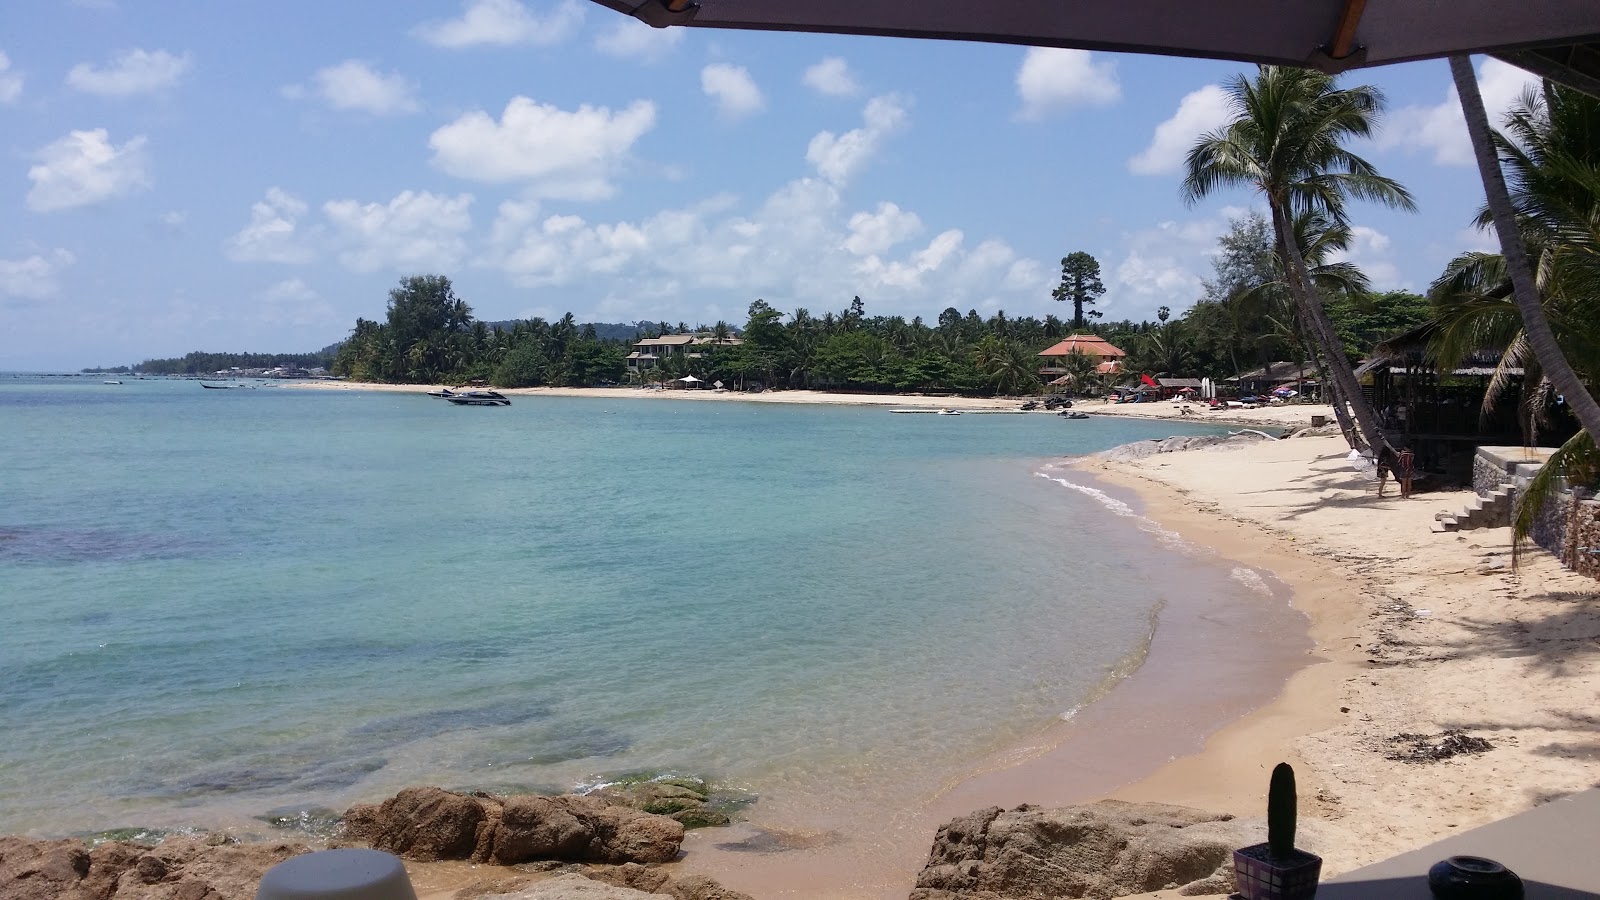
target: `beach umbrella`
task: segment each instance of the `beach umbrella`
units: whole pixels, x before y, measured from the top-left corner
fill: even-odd
[[[677,380],[686,383],[699,383],[701,380],[691,374],[683,377]]]
[[[1488,52],[1538,74],[1583,90],[1600,91],[1600,20],[1593,0],[1452,0],[1446,4],[1435,0],[1303,0],[1146,0],[1137,4],[1118,0],[989,0],[979,3],[931,2],[924,0],[812,0],[802,3],[771,0],[593,0],[599,4],[657,26],[833,33],[973,41],[1208,58],[1317,68],[1329,72],[1413,60]]]

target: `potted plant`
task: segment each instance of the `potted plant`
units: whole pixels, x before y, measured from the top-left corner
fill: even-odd
[[[1297,816],[1297,799],[1293,768],[1286,763],[1279,763],[1272,772],[1268,801],[1268,842],[1234,850],[1234,862],[1237,896],[1245,900],[1306,900],[1315,896],[1322,862],[1319,856],[1294,847]]]

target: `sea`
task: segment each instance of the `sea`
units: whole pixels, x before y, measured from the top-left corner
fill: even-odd
[[[304,390],[273,383],[210,391],[189,380],[0,375],[0,833],[55,835],[315,824],[347,806],[418,784],[499,791],[578,791],[622,778],[691,774],[747,798],[848,790],[907,771],[948,768],[1025,741],[1093,701],[1139,664],[1164,604],[1174,596],[1251,597],[1260,576],[1200,553],[1061,460],[1137,440],[1220,427],[1105,417],[1071,421],[1048,415],[891,415],[885,408],[661,400],[619,388],[616,398],[516,397],[509,408],[458,407],[415,393]]]

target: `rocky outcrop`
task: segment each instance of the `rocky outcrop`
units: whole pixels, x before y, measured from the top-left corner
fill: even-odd
[[[1094,804],[1053,809],[1025,805],[1006,811],[994,806],[951,821],[938,831],[928,862],[920,874],[910,900],[1054,900],[1058,898],[1112,898],[1174,888],[1184,896],[1225,893],[1232,889],[1231,850],[1258,840],[1260,834],[1227,816],[1167,805],[1104,801]]]
[[[583,872],[570,872],[520,888],[514,892],[494,894],[484,900],[661,900],[662,895],[680,900],[753,900],[747,895],[724,888],[715,881],[704,876],[692,875],[673,879],[659,869],[630,864],[619,867],[590,869]]]
[[[436,788],[408,788],[380,805],[357,805],[346,813],[344,838],[420,861],[462,859],[506,865],[542,860],[616,864],[667,862],[677,857],[685,826],[671,818],[585,796],[516,796],[503,798],[483,793],[464,794]]]
[[[687,777],[663,777],[654,779],[612,784],[588,795],[615,804],[626,805],[650,813],[669,816],[683,824],[687,828],[716,827],[730,825],[730,813],[753,802],[754,796],[734,790],[715,790],[703,780]]]
[[[91,849],[78,840],[45,841],[0,836],[0,898],[7,900],[252,900],[261,876],[275,864],[311,849],[299,844],[235,844],[216,839],[182,837],[169,839],[154,847],[123,842],[106,842]]]

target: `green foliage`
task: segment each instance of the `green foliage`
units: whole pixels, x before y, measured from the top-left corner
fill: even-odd
[[[1337,296],[1327,303],[1327,311],[1348,351],[1360,358],[1370,355],[1377,344],[1429,321],[1433,311],[1428,298],[1405,291],[1392,291],[1382,294],[1362,293]]]
[[[497,386],[511,388],[540,386],[549,382],[549,362],[539,347],[532,343],[528,343],[509,350],[493,371],[492,382]]]
[[[1081,251],[1074,251],[1061,260],[1061,281],[1051,296],[1058,301],[1070,301],[1073,305],[1073,316],[1072,325],[1074,329],[1084,329],[1087,316],[1097,320],[1104,314],[1091,308],[1106,290],[1101,280],[1099,263],[1092,255]]]
[[[1271,854],[1275,857],[1286,858],[1293,855],[1295,847],[1295,835],[1297,824],[1297,799],[1295,777],[1292,767],[1286,763],[1278,763],[1271,775],[1268,802],[1268,842]]]
[[[333,357],[325,353],[281,354],[192,352],[180,358],[152,359],[133,367],[133,371],[144,374],[160,375],[207,374],[236,367],[241,369],[285,367],[302,368],[329,368]],[[110,371],[128,371],[128,367],[118,367]]]

